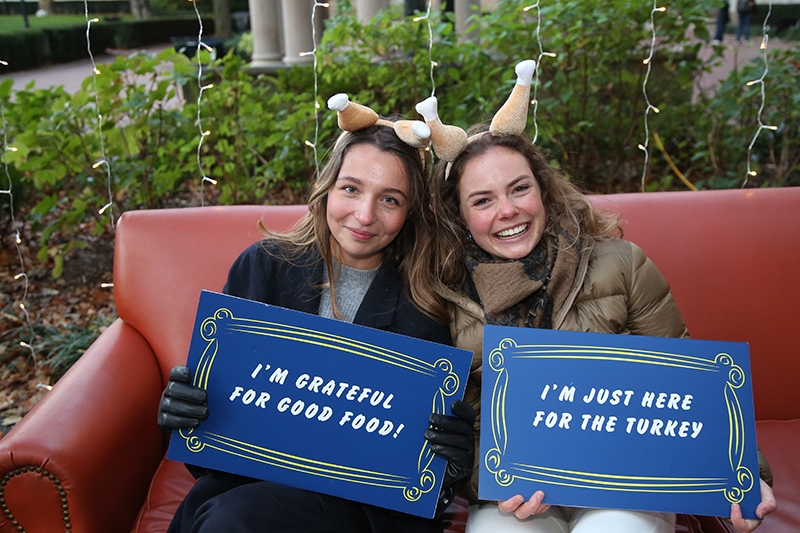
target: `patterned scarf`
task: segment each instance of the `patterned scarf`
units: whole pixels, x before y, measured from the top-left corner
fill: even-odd
[[[491,256],[472,241],[468,242],[466,263],[469,275],[465,285],[466,293],[481,304],[484,310],[486,323],[495,325],[552,329],[552,318],[565,303],[573,284],[580,261],[580,254],[574,238],[564,230],[557,230],[555,235],[546,233],[529,255],[519,260],[496,262]]]

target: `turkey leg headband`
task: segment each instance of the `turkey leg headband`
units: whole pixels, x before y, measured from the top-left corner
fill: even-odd
[[[461,153],[471,141],[485,134],[496,135],[518,135],[523,133],[526,126],[531,84],[536,65],[535,60],[526,60],[517,64],[515,70],[517,77],[516,83],[508,99],[495,115],[490,125],[489,131],[479,134],[468,139],[466,132],[457,126],[443,124],[438,115],[438,102],[435,95],[417,104],[416,109],[423,117],[430,128],[430,137],[432,145],[437,157],[447,162],[444,179],[447,180],[453,162]]]
[[[327,102],[328,108],[337,112],[338,124],[341,129],[348,132],[352,132],[375,125],[381,125],[393,128],[398,137],[407,144],[418,149],[424,149],[428,147],[431,134],[429,126],[419,120],[402,120],[394,122],[380,118],[376,112],[369,107],[350,101],[345,93],[340,93],[331,97]]]

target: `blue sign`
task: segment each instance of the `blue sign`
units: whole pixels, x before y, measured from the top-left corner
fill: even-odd
[[[450,414],[449,405],[462,397],[473,354],[447,346],[211,292],[202,291],[187,364],[193,371],[194,383],[208,390],[209,417],[196,430],[173,432],[168,457],[173,460],[285,484],[430,518],[434,515],[446,461],[431,452],[423,435],[431,412]]]
[[[740,503],[744,518],[756,518],[755,509],[761,501],[748,345],[740,343],[545,330],[487,325],[484,329],[483,389],[479,495],[481,499],[503,501],[519,493],[528,498],[537,490],[545,491],[544,503],[583,507],[643,510],[729,517],[731,502]]]

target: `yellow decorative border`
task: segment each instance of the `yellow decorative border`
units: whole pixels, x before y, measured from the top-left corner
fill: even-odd
[[[735,391],[745,383],[745,374],[728,354],[720,353],[712,360],[680,354],[612,347],[587,347],[572,345],[517,345],[513,339],[505,338],[488,356],[489,365],[497,375],[492,393],[490,419],[492,434],[495,446],[486,453],[484,460],[486,468],[495,475],[495,481],[502,486],[508,486],[516,479],[559,485],[600,490],[658,493],[696,493],[723,492],[727,500],[733,503],[740,503],[745,495],[754,485],[754,479],[750,470],[742,466],[745,436],[742,409]],[[728,454],[730,465],[738,486],[729,486],[726,478],[676,478],[624,476],[564,470],[517,463],[502,465],[508,442],[505,402],[508,385],[508,372],[505,366],[506,357],[529,359],[569,359],[602,360],[676,367],[690,370],[728,373],[724,392],[729,418],[729,437]]]
[[[201,336],[207,342],[194,376],[194,385],[207,389],[212,367],[219,349],[218,334],[225,332],[236,332],[277,338],[334,349],[400,368],[404,370],[432,377],[441,376],[441,384],[433,398],[432,413],[446,414],[447,405],[446,398],[452,396],[460,387],[459,377],[453,372],[452,363],[446,359],[440,359],[433,364],[400,352],[341,336],[281,323],[234,317],[232,312],[225,308],[221,308],[203,321],[200,327]],[[198,452],[207,447],[226,453],[279,468],[358,484],[402,490],[404,498],[409,501],[416,501],[436,486],[436,476],[429,468],[434,456],[426,440],[421,448],[417,462],[417,474],[414,479],[389,473],[370,471],[318,461],[265,448],[217,434],[204,432],[198,435],[194,430],[179,431],[190,451]]]

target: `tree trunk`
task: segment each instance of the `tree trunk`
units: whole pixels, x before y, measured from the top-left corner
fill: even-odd
[[[130,4],[131,12],[137,19],[142,19],[149,18],[151,15],[150,7],[147,0],[130,0]]]
[[[43,10],[50,14],[54,14],[54,0],[38,0],[38,10]]]
[[[215,27],[215,36],[221,39],[230,39],[232,35],[232,20],[229,3],[229,0],[213,0],[213,8]]]

